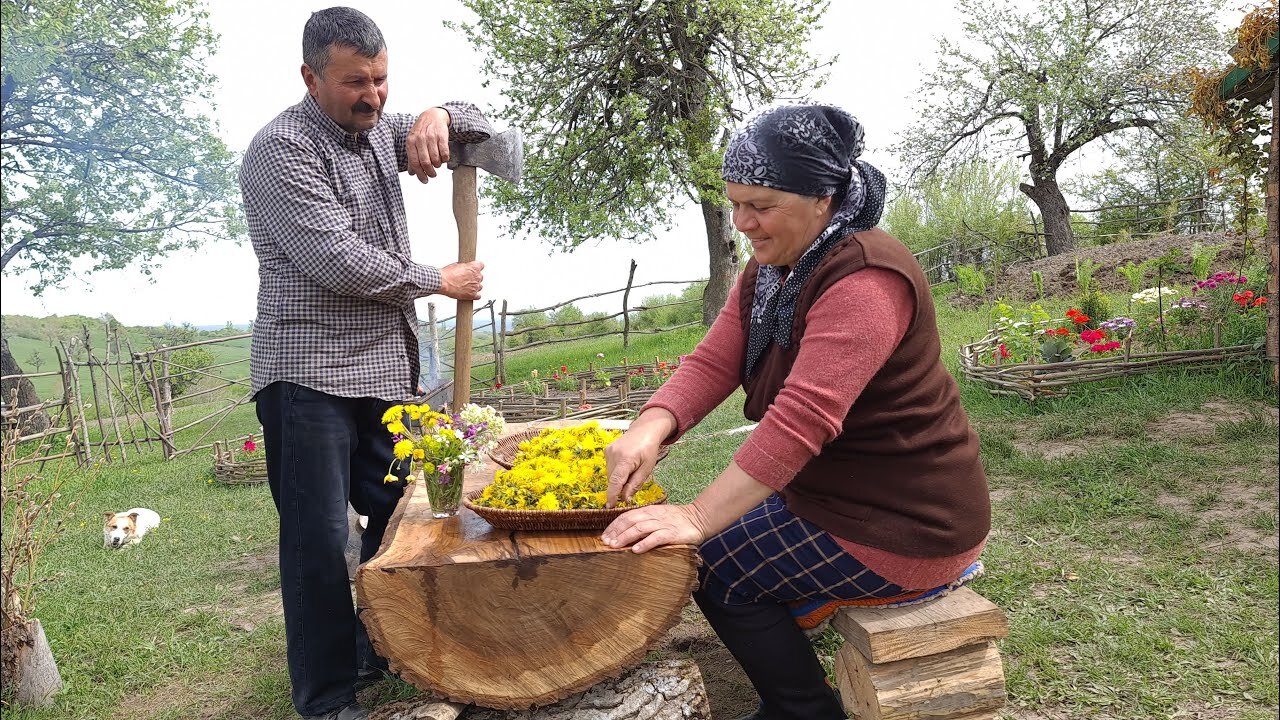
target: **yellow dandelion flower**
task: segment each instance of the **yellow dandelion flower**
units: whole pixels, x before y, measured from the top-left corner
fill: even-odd
[[[410,440],[402,440],[395,443],[393,450],[395,458],[399,460],[404,460],[410,457],[414,448],[414,443]]]
[[[399,478],[393,474],[388,473],[388,474],[384,476],[383,480],[384,484],[389,483],[398,482]]]
[[[546,493],[537,501],[537,509],[542,510],[560,510],[560,504],[553,493]]]
[[[387,409],[382,416],[381,421],[384,425],[400,419],[404,408],[403,405],[396,404]]]
[[[400,434],[402,435],[407,434],[407,429],[401,420],[397,419],[386,424],[386,429],[393,434]]]
[[[412,458],[416,461],[420,462],[425,460],[425,451],[420,448],[415,448],[412,453]]]
[[[418,420],[424,411],[422,406],[414,404],[409,404],[404,407],[405,412],[411,420]],[[429,406],[425,406],[427,411],[429,411]]]

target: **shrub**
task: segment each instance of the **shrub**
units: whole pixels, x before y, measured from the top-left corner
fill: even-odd
[[[985,273],[975,265],[968,264],[956,266],[957,281],[961,291],[965,296],[978,297],[984,295],[987,289],[987,281]]]

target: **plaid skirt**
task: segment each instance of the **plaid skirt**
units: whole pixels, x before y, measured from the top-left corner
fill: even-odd
[[[711,591],[725,604],[744,604],[760,602],[788,603],[818,599],[828,600],[892,599],[904,595],[904,589],[880,577],[839,546],[831,535],[814,524],[791,513],[780,495],[774,494],[719,534],[704,542],[698,550],[702,560],[699,575],[703,592]]]

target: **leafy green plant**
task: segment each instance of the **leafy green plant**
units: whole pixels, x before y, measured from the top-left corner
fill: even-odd
[[[1129,289],[1131,293],[1136,293],[1143,289],[1149,268],[1148,263],[1136,264],[1130,260],[1126,264],[1115,267],[1115,271],[1126,279],[1129,285]]]
[[[1037,270],[1033,270],[1031,274],[1033,283],[1035,288],[1038,300],[1043,301],[1045,296],[1043,274]]]
[[[1075,261],[1075,271],[1077,290],[1082,296],[1087,295],[1091,292],[1094,275],[1103,264],[1088,258],[1077,258]]]
[[[1208,277],[1214,261],[1220,252],[1225,248],[1225,244],[1205,246],[1198,242],[1194,242],[1190,250],[1190,270],[1195,280],[1204,280]]]
[[[1096,290],[1092,290],[1075,298],[1080,312],[1089,317],[1089,321],[1084,324],[1086,328],[1096,328],[1099,323],[1111,316],[1111,303],[1107,296]]]
[[[1041,342],[1039,349],[1042,359],[1047,363],[1058,363],[1071,361],[1074,357],[1073,353],[1074,349],[1072,342],[1061,337],[1051,335]]]
[[[959,288],[964,295],[971,297],[981,297],[987,291],[987,279],[985,273],[975,265],[971,264],[960,265],[955,268]]]

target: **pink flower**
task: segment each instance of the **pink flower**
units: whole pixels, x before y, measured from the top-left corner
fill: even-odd
[[[257,447],[256,443],[250,438],[245,441],[243,447],[243,451],[247,453],[256,451]]]

